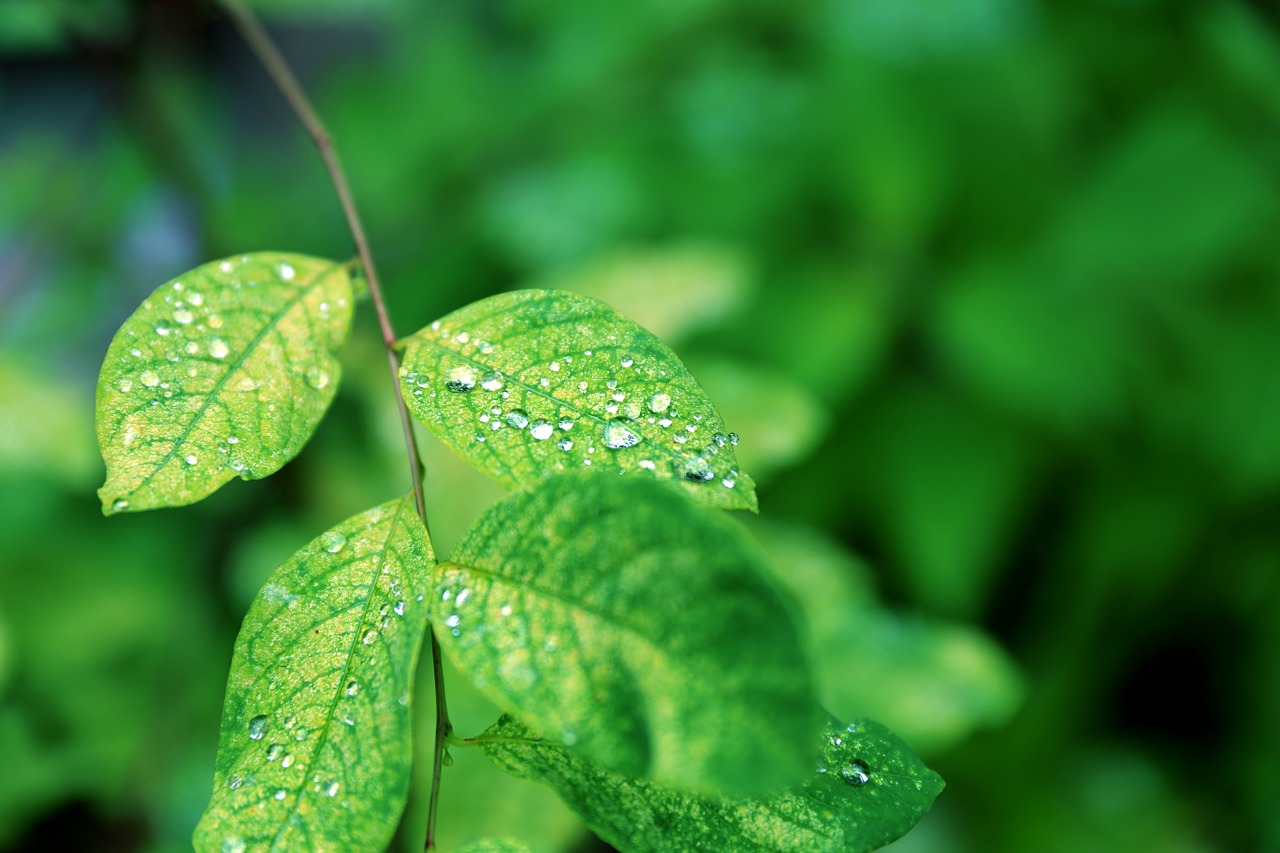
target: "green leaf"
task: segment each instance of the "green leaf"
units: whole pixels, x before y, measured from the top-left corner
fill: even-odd
[[[222,720],[212,799],[195,832],[198,850],[383,849],[391,837],[406,800],[412,758],[410,697],[415,663],[426,622],[426,604],[423,598],[434,557],[410,495],[350,518],[317,538],[274,572],[251,607],[236,643]]]
[[[905,834],[918,822],[945,785],[940,776],[927,768],[898,737],[875,721],[863,720],[847,727],[828,723],[821,737],[818,767],[802,784],[765,798],[741,800],[694,796],[650,782],[603,770],[561,746],[537,739],[537,735],[507,715],[479,738],[484,751],[508,773],[549,784],[599,836],[622,851],[633,853],[703,850],[772,853],[859,853],[876,849]]]
[[[347,336],[352,314],[352,286],[347,268],[338,262],[292,254],[258,253],[208,263],[160,287],[126,320],[111,342],[99,377],[96,402],[98,442],[107,468],[107,480],[99,492],[105,514],[190,504],[204,498],[237,475],[247,480],[268,477],[295,456],[310,437],[336,392],[341,367],[332,354]]]
[[[446,652],[498,706],[511,709],[604,766],[685,788],[750,793],[791,783],[809,768],[812,754],[805,734],[816,706],[807,665],[788,606],[763,578],[759,557],[733,522],[700,508],[667,485],[650,480],[598,476],[577,472],[551,478],[498,504],[471,529],[438,574],[433,617]]]
[[[739,471],[734,450],[738,436],[729,433],[706,395],[673,352],[656,337],[596,299],[561,291],[524,290],[480,300],[436,322],[407,341],[401,376],[403,394],[416,418],[483,472],[510,487],[526,485],[551,474],[590,467],[596,471],[678,480],[701,503],[716,508],[757,510],[754,482]]]

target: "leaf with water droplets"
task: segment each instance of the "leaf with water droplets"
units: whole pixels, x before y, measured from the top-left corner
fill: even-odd
[[[206,497],[232,478],[259,479],[274,473],[299,452],[320,421],[336,391],[340,370],[333,353],[348,334],[352,312],[352,285],[347,267],[334,261],[292,254],[258,253],[208,263],[158,288],[124,323],[109,346],[99,378],[96,403],[98,440],[108,473],[100,494],[105,514],[186,505]]]
[[[307,545],[272,574],[250,608],[236,642],[224,706],[212,797],[193,838],[198,850],[384,849],[406,801],[411,763],[412,678],[426,622],[426,591],[435,558],[411,495],[350,518]]]
[[[480,736],[483,749],[499,766],[513,775],[546,783],[605,841],[630,853],[664,853],[675,850],[710,850],[743,853],[859,853],[879,848],[909,831],[929,809],[945,784],[893,732],[873,721],[862,720],[848,727],[829,722],[821,736],[819,761],[807,780],[784,791],[760,798],[739,800],[696,796],[602,769],[560,745],[542,739],[508,715]]]
[[[433,614],[445,652],[490,698],[608,767],[684,788],[747,793],[787,784],[803,774],[813,758],[803,733],[816,705],[807,665],[788,606],[761,575],[760,559],[735,522],[701,508],[679,492],[653,480],[574,473],[554,476],[501,502],[475,524],[437,574]]]
[[[735,448],[739,437],[727,431],[713,404],[677,357],[660,339],[596,299],[562,291],[524,289],[475,302],[424,329],[407,341],[401,375],[402,392],[416,418],[480,470],[511,488],[560,472],[584,469],[677,481],[704,506],[756,511],[755,483],[738,469]]]

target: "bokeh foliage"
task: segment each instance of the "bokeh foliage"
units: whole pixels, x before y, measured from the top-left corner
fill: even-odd
[[[692,368],[741,440],[740,463],[758,477],[762,521],[751,526],[787,583],[832,591],[805,603],[824,696],[843,719],[872,715],[905,737],[948,782],[948,789],[901,850],[1230,850],[1280,847],[1280,688],[1280,254],[1280,21],[1271,5],[1234,0],[815,0],[807,5],[721,0],[411,2],[270,0],[259,4],[314,94],[348,165],[402,335],[477,298],[521,286],[568,287],[602,298],[662,336]],[[92,491],[102,481],[92,428],[93,381],[113,330],[157,285],[207,260],[263,248],[340,257],[350,244],[313,152],[245,50],[209,8],[196,4],[14,0],[0,5],[0,672],[0,846],[185,850],[206,796],[234,631],[268,572],[322,530],[407,488],[388,376],[367,309],[341,354],[346,380],[312,445],[270,482],[231,484],[199,507],[104,521]],[[542,851],[573,849],[582,829],[544,788],[504,777],[471,750],[458,750],[445,782],[441,847],[512,836]],[[501,492],[429,444],[431,527],[441,555]],[[498,712],[452,677],[462,734],[490,726]],[[413,808],[399,837],[409,849],[425,816]]]

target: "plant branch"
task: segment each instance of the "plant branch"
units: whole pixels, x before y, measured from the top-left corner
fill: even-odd
[[[257,18],[240,0],[219,0],[236,28],[287,101],[318,150],[337,195],[363,270],[376,314],[389,366],[410,466],[410,473],[416,508],[425,530],[427,526],[424,487],[424,470],[407,406],[400,391],[399,372],[401,361],[396,345],[397,340],[386,305],[367,238],[344,171],[331,137],[286,61]],[[435,687],[436,721],[433,767],[425,847],[428,851],[433,845],[444,750],[452,728],[448,715],[439,644],[433,631],[429,630]]]

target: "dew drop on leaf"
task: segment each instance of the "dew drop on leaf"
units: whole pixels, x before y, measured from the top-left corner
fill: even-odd
[[[320,543],[325,550],[330,553],[337,553],[342,550],[348,541],[346,535],[334,530],[330,530],[320,536]]]
[[[280,755],[282,748],[280,744],[274,743],[269,746],[269,747],[266,753],[266,759],[270,762],[275,761]]]
[[[567,451],[571,450],[575,443],[570,439],[566,437],[557,442],[557,446],[563,451]]]
[[[274,797],[277,801],[281,801],[285,799],[287,795],[287,791],[284,789],[278,789],[275,794]]]
[[[313,367],[306,372],[306,380],[309,386],[318,390],[323,389],[329,385],[330,380],[330,376],[328,372],[319,368]]]
[[[113,502],[112,507],[113,511],[118,512],[122,512],[129,508],[129,502],[124,499],[117,499]]]
[[[603,431],[603,438],[605,445],[611,449],[619,449],[632,447],[640,443],[640,437],[633,432],[620,420],[611,420],[605,423]]]
[[[523,411],[516,409],[508,413],[505,419],[507,424],[512,427],[518,429],[522,429],[529,425],[529,420],[527,416]]]
[[[481,385],[484,390],[491,391],[500,391],[504,386],[504,382],[500,373],[494,373],[488,375],[481,380]]]
[[[349,682],[346,688],[346,695],[351,696],[357,695],[359,688],[358,682],[353,680]]]
[[[219,338],[215,338],[210,341],[209,348],[209,352],[212,357],[216,359],[224,359],[229,353],[229,348],[225,341]]]
[[[248,732],[250,739],[257,740],[261,739],[264,735],[267,728],[267,719],[266,715],[257,715],[249,720],[248,727]]]
[[[160,382],[160,378],[154,371],[146,370],[140,376],[140,380],[145,387],[154,387],[158,386]]]
[[[468,366],[455,367],[449,371],[449,378],[445,384],[445,388],[451,392],[460,393],[472,391],[476,384],[475,372]]]
[[[550,438],[554,430],[550,423],[543,421],[538,421],[530,428],[530,433],[533,438],[540,441]]]
[[[840,774],[843,780],[847,783],[853,786],[860,786],[865,784],[870,781],[870,772],[868,767],[860,761],[855,760],[850,762],[843,767]]]

